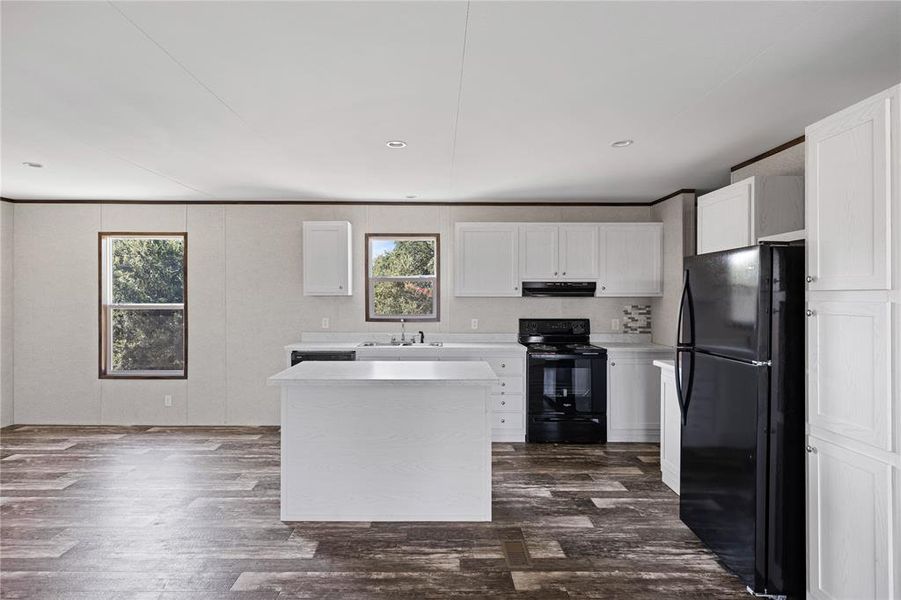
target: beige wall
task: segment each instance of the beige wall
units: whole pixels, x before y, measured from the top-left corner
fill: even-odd
[[[686,229],[683,222],[686,215],[692,216],[695,199],[693,192],[678,195],[652,207],[652,220],[663,222],[663,250],[664,258],[663,271],[664,275],[663,296],[652,299],[652,338],[654,342],[671,346],[675,343],[679,304],[682,287],[683,257],[687,250],[693,251],[693,241],[684,239]]]
[[[0,427],[12,424],[14,411],[13,400],[13,279],[13,257],[14,211],[12,203],[0,202]]]
[[[518,317],[591,317],[594,332],[611,332],[611,318],[621,319],[623,306],[639,299],[591,299],[453,298],[453,224],[458,221],[652,221],[650,207],[393,207],[346,205],[309,206],[87,205],[16,204],[15,209],[15,419],[17,423],[204,424],[276,424],[278,419],[277,389],[265,386],[265,378],[284,367],[283,345],[299,340],[301,331],[320,331],[321,318],[328,317],[334,332],[396,331],[397,324],[364,322],[363,237],[366,232],[436,232],[441,234],[441,322],[417,326],[427,332],[471,332],[470,319],[480,319],[479,332],[515,332]],[[189,259],[189,379],[173,381],[102,381],[97,378],[97,231],[188,231]],[[354,230],[354,296],[338,298],[302,296],[301,233],[303,220],[349,220]],[[164,407],[163,395],[173,395],[173,407]]]
[[[803,176],[805,167],[805,144],[803,142],[785,150],[744,167],[731,173],[731,182],[734,183],[752,176],[789,175],[798,176]]]

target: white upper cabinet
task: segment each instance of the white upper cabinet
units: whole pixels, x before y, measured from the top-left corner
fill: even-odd
[[[303,294],[307,296],[352,296],[351,233],[351,223],[344,221],[305,221],[303,225]]]
[[[756,245],[758,238],[804,229],[804,179],[797,176],[770,176],[766,177],[751,177],[710,193],[697,197],[697,241],[699,254]]]
[[[899,216],[891,214],[892,199],[898,195],[899,151],[899,85],[887,90],[806,128],[806,202],[809,222],[807,264],[810,290],[891,290],[891,221]]]
[[[521,276],[523,280],[550,280],[560,277],[559,260],[559,229],[557,225],[551,224],[525,224],[520,227],[520,262]]]
[[[520,226],[520,272],[522,280],[540,281],[555,280],[596,280],[598,275],[597,251],[598,245],[598,224],[524,224]]]
[[[662,245],[663,229],[661,223],[456,223],[455,263],[456,277],[455,295],[460,296],[521,296],[520,283],[524,281],[596,281],[598,296],[662,296]]]
[[[662,256],[663,228],[662,223],[619,223],[599,225],[599,256],[600,270],[597,291],[597,296],[658,296],[663,294]]]
[[[455,230],[455,296],[485,296],[489,297],[510,296],[519,296],[519,248],[518,225],[514,223],[457,223]]]
[[[598,226],[594,224],[564,224],[559,226],[559,266],[561,277],[572,280],[595,280],[598,276]]]

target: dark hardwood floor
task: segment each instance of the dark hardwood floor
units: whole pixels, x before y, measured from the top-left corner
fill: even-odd
[[[747,598],[742,585],[722,568],[678,518],[678,497],[661,483],[656,445],[565,446],[502,444],[494,445],[494,520],[490,523],[282,523],[279,519],[279,434],[276,428],[51,427],[17,426],[0,431],[0,598],[72,600],[151,599],[189,600],[298,598],[339,600],[370,599],[494,598],[498,599]]]

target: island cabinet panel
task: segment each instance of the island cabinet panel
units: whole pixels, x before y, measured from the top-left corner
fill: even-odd
[[[352,296],[352,280],[351,223],[343,221],[308,221],[303,223],[303,294],[309,296]]]
[[[455,296],[492,297],[521,296],[519,273],[519,246],[518,225],[513,223],[457,223],[455,234]]]
[[[348,385],[337,382],[333,385],[284,386],[282,394],[281,520],[288,521],[491,521],[491,429],[493,416],[488,407],[487,386],[403,383],[399,384]]]

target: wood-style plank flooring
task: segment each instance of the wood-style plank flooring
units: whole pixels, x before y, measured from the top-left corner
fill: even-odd
[[[494,520],[490,523],[282,523],[279,519],[279,431],[275,428],[51,427],[17,426],[0,431],[0,598],[71,600],[152,599],[183,600],[300,598],[338,600],[373,599],[493,598],[503,600],[694,598],[747,598],[741,583],[723,569],[678,518],[678,497],[661,483],[656,445],[567,446],[494,444]],[[506,540],[525,543],[527,563],[511,567],[503,545]]]

